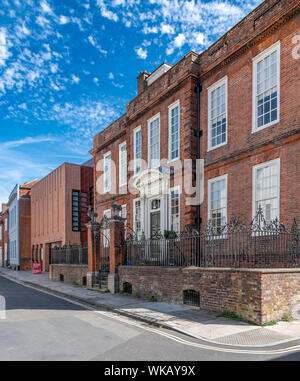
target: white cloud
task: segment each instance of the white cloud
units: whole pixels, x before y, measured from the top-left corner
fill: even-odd
[[[143,33],[146,34],[157,34],[158,32],[158,27],[156,26],[148,27],[150,26],[145,25],[143,29]]]
[[[143,49],[141,46],[140,48],[136,48],[136,52],[139,58],[144,59],[146,59],[148,54],[148,53],[147,49]]]
[[[161,24],[161,33],[164,34],[173,34],[175,33],[175,29],[174,26],[173,26],[169,24]]]
[[[113,80],[114,78],[114,74],[110,72],[108,78],[109,76],[109,79]]]
[[[62,14],[59,18],[59,23],[62,25],[67,24],[70,20],[69,18],[63,15]]]
[[[91,44],[92,45],[101,53],[104,55],[106,55],[109,53],[106,50],[102,49],[102,47],[100,45],[92,35],[90,35],[89,37],[88,35],[88,40]]]
[[[71,79],[72,77],[72,82],[78,84],[80,80],[80,78],[73,74],[72,73]]]
[[[48,1],[43,0],[43,2],[42,0],[40,4],[42,9],[42,10],[44,13],[53,14],[52,10],[47,2]]]
[[[8,46],[7,42],[6,33],[7,33],[5,28],[3,27],[1,28],[0,29],[0,66],[5,66],[6,61],[10,56],[10,54],[8,50]]]
[[[174,40],[174,45],[177,47],[182,47],[184,44],[186,40],[186,38],[184,34],[183,33],[179,33],[181,34],[178,34]]]
[[[58,70],[58,64],[54,63],[51,63],[50,65],[50,69],[51,73],[55,74]]]
[[[106,5],[104,0],[97,0],[97,6],[99,7],[102,18],[103,17],[116,22],[119,20],[118,15],[113,12],[107,9]]]

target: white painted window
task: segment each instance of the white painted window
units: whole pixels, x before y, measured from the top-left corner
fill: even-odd
[[[134,175],[138,175],[141,171],[141,161],[142,155],[141,146],[142,142],[141,133],[141,127],[138,127],[138,128],[134,130]]]
[[[179,159],[179,150],[180,128],[180,106],[179,101],[176,101],[176,102],[169,106],[169,139],[168,137],[169,145],[169,161]]]
[[[158,168],[160,165],[160,114],[156,114],[152,119],[148,120],[148,167],[151,168]]]
[[[2,260],[5,258],[2,258],[2,254],[3,256],[2,251],[2,246],[0,246],[0,259]]]
[[[127,149],[126,142],[125,142],[119,145],[119,186],[122,186],[126,184],[127,182]]]
[[[107,248],[110,247],[110,229],[109,227],[105,229],[103,229],[103,247]],[[103,216],[110,218],[111,216],[111,211],[110,209],[103,211]]]
[[[227,77],[225,77],[219,81],[208,88],[208,150],[214,149],[223,145],[227,144],[227,126],[228,122],[227,117]]]
[[[5,231],[7,231],[7,218],[5,218]]]
[[[0,240],[2,240],[2,224],[0,227]]]
[[[7,248],[7,243],[5,243],[4,248],[4,256],[5,258],[3,259],[7,260],[7,253],[8,255]]]
[[[227,174],[219,177],[208,180],[208,219],[210,220],[213,227],[218,234],[222,228],[227,222]]]
[[[279,122],[279,110],[280,88],[280,42],[278,42],[253,59],[253,132],[260,130]]]
[[[253,167],[253,218],[260,207],[262,208],[266,221],[269,222],[277,218],[279,219],[279,210],[280,188],[280,158],[272,161],[261,164]]]
[[[177,187],[171,188],[170,191],[170,230],[175,232],[178,233],[180,232],[180,188],[178,185]]]
[[[133,223],[135,234],[136,232],[136,235],[139,239],[141,236],[142,231],[141,220],[141,203],[140,199],[136,199],[133,201],[134,209]]]
[[[109,152],[104,155],[104,193],[109,192],[110,192],[111,188],[111,153]]]

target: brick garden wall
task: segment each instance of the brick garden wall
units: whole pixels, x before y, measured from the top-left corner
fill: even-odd
[[[57,264],[53,265],[54,264],[50,265],[50,271],[49,278],[52,280],[56,281],[60,281],[60,275],[62,274],[64,277],[64,282],[69,283],[75,282],[81,285],[85,285],[83,283],[83,277],[87,276],[88,269],[88,265],[71,265]]]
[[[171,302],[179,304],[183,304],[183,291],[190,289],[200,292],[200,309],[216,312],[229,311],[261,325],[272,320],[277,320],[286,315],[291,315],[297,313],[297,302],[300,310],[300,302],[297,298],[300,294],[300,269],[286,270],[234,269],[220,269],[212,268],[208,269],[192,268],[181,269],[177,268],[142,267],[131,267],[121,266],[119,270],[119,284],[122,291],[124,282],[132,283],[132,294],[138,294],[144,298],[154,297],[159,301]]]

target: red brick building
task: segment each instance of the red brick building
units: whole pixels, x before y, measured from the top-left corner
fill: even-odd
[[[148,237],[156,230],[182,230],[187,226],[205,227],[208,220],[212,220],[215,226],[221,226],[233,216],[243,219],[248,224],[261,206],[268,221],[277,218],[290,225],[294,216],[300,219],[300,199],[298,193],[300,182],[300,80],[299,36],[300,32],[300,0],[266,0],[204,52],[200,54],[191,52],[174,66],[163,64],[151,74],[142,72],[138,78],[138,95],[126,107],[126,113],[120,118],[95,136],[92,153],[94,158],[95,208],[101,219],[104,214],[109,215],[112,198],[123,207],[123,215],[127,220],[127,228],[139,233],[143,230]],[[200,207],[187,201],[192,194],[188,186],[201,187],[195,180],[195,169],[192,177],[184,177],[179,169],[185,159],[204,159],[203,197]],[[159,187],[164,187],[168,190],[163,193]],[[135,189],[135,195],[127,189]]]
[[[87,211],[91,202],[93,205],[93,162],[89,161],[81,166],[68,163],[63,164],[45,177],[32,188],[32,192],[31,207],[32,211],[31,228],[31,246],[32,260],[36,262],[42,262],[42,271],[49,271],[49,265],[51,262],[50,251],[51,247],[73,244],[84,244],[87,240],[87,230],[85,225],[88,221]]]
[[[8,217],[9,219],[8,212],[8,208],[6,204],[2,204],[2,210],[0,213],[0,266],[5,267],[3,266],[7,266],[8,252]]]

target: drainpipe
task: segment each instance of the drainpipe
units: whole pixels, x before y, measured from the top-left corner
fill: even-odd
[[[202,135],[202,131],[200,131],[200,94],[202,90],[202,85],[198,80],[195,90],[197,94],[197,125],[196,136],[197,142],[196,140],[197,146],[197,160],[200,159],[200,139]],[[201,226],[202,220],[200,214],[200,205],[197,205],[197,210],[196,227],[199,232],[201,228]]]

